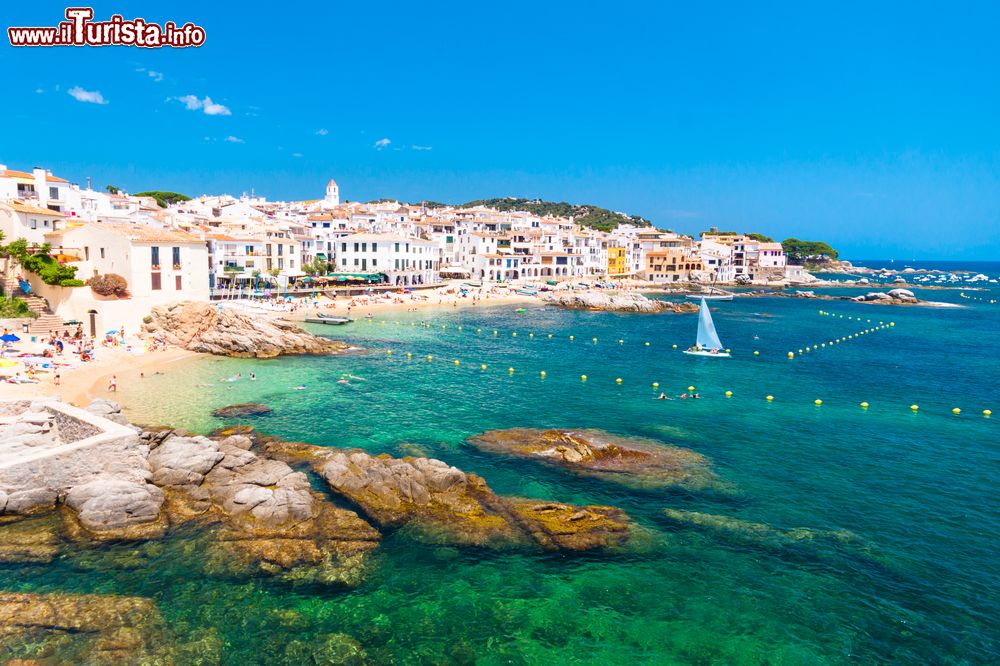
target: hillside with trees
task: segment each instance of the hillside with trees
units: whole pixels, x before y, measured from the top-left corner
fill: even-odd
[[[189,201],[191,197],[179,193],[168,191],[145,191],[132,195],[138,197],[150,197],[156,200],[157,204],[162,208],[166,208],[171,204],[180,202]]]
[[[552,202],[535,199],[507,197],[470,201],[457,207],[468,208],[480,206],[496,209],[502,211],[518,211],[540,216],[573,217],[575,222],[581,226],[609,232],[621,224],[629,224],[642,227],[653,226],[650,221],[640,216],[616,212],[598,206],[587,204],[572,204],[565,202]]]

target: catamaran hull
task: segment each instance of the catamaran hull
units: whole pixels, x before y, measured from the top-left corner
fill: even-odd
[[[684,350],[683,353],[690,355],[710,357],[717,358],[730,358],[730,353],[726,352],[722,352],[714,353],[707,351],[696,351]]]

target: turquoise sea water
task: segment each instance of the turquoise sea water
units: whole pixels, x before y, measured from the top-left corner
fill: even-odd
[[[1000,353],[1000,305],[960,299],[957,291],[927,290],[918,296],[968,306],[960,309],[910,308],[778,298],[741,299],[712,306],[720,337],[734,352],[730,360],[687,357],[679,352],[694,339],[694,315],[623,315],[530,307],[520,316],[507,307],[396,313],[317,333],[340,336],[370,350],[355,356],[255,361],[210,358],[161,376],[120,379],[133,421],[206,431],[221,424],[209,414],[218,406],[247,401],[267,403],[275,412],[252,422],[264,432],[289,439],[403,455],[418,450],[482,475],[498,493],[622,507],[650,533],[641,548],[618,554],[580,556],[467,550],[419,545],[397,534],[383,542],[375,571],[356,591],[290,588],[266,581],[191,580],[191,543],[178,534],[129,567],[117,563],[123,547],[49,566],[2,569],[0,588],[127,593],[153,597],[181,636],[196,637],[208,627],[222,639],[224,663],[280,663],[288,642],[332,632],[348,633],[362,643],[372,663],[484,664],[589,663],[725,664],[924,663],[982,664],[1000,661],[1000,506],[995,495],[1000,476],[1000,399],[995,360]],[[484,430],[511,427],[597,428],[689,447],[709,457],[733,493],[642,492],[475,452],[463,440]],[[670,526],[660,515],[666,507],[717,514],[778,527],[850,530],[864,542],[858,550],[806,547],[781,550]],[[896,325],[800,355],[797,351],[880,325]],[[703,400],[657,401],[659,389],[675,396],[695,385]],[[221,378],[254,371],[258,380],[220,383]],[[343,373],[365,378],[337,384]]]

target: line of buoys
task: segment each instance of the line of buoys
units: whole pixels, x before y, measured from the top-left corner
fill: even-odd
[[[991,304],[996,304],[998,300],[990,298],[991,299],[977,297],[967,296],[964,292],[960,292],[959,296],[965,299],[979,301],[983,302],[987,302]]]

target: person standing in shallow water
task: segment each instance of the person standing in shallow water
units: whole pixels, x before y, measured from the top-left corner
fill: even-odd
[[[117,392],[117,380],[116,375],[112,375],[109,381],[108,390],[112,392]]]

